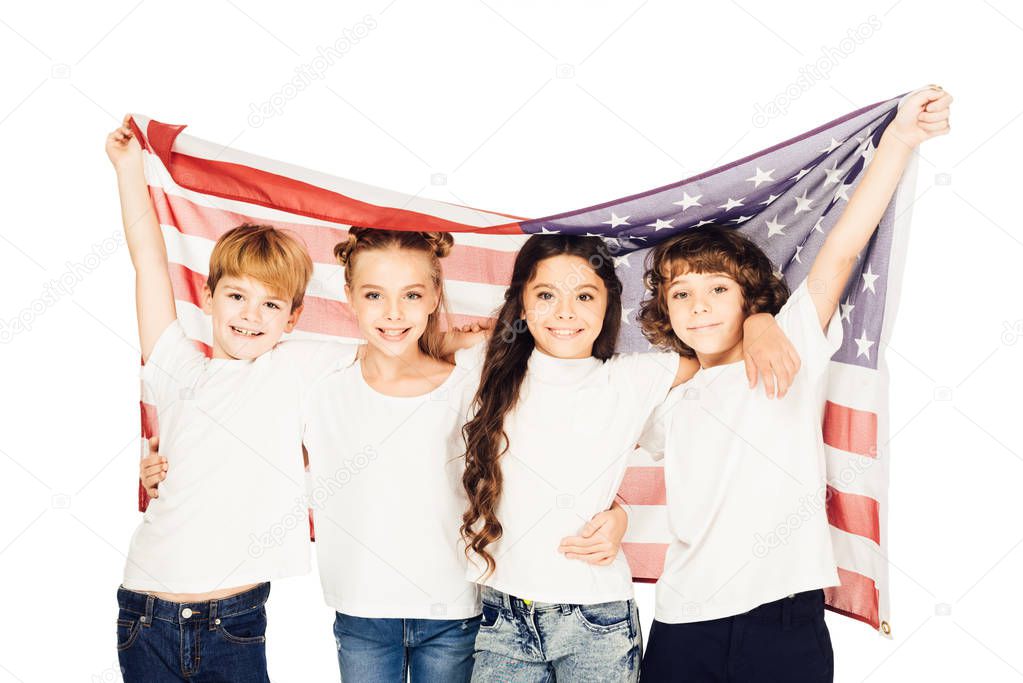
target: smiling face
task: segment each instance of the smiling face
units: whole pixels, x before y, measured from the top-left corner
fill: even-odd
[[[667,308],[672,328],[676,336],[695,351],[703,367],[735,362],[742,359],[742,326],[746,316],[741,286],[731,277],[722,273],[697,273],[687,272],[678,275],[669,282],[665,292]]]
[[[213,332],[213,358],[252,360],[277,344],[283,334],[293,330],[301,312],[301,306],[291,311],[291,299],[267,288],[263,283],[248,277],[223,276],[219,279],[213,292],[204,287],[203,310],[212,316]]]
[[[538,349],[545,354],[560,358],[584,358],[592,355],[594,342],[601,332],[608,301],[607,287],[586,260],[580,256],[560,255],[541,260],[537,265],[533,276],[523,289],[523,317]]]
[[[441,294],[434,282],[430,255],[421,250],[393,248],[367,250],[359,253],[357,263],[352,270],[352,281],[345,285],[345,292],[363,335],[374,348],[393,356],[419,353],[419,340],[427,329],[430,315],[438,309]]]

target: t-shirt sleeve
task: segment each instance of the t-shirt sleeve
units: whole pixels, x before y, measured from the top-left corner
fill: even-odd
[[[487,341],[482,341],[472,346],[456,351],[454,355],[454,364],[468,372],[473,372],[480,374],[485,360],[488,343]]]
[[[296,339],[281,341],[274,350],[289,372],[293,373],[303,394],[321,378],[337,369],[346,367],[354,362],[361,345],[348,342]]]
[[[144,364],[140,375],[143,383],[146,398],[160,408],[181,397],[182,392],[193,391],[195,381],[202,372],[206,358],[195,342],[186,336],[183,328],[178,320],[174,320],[161,334]]]
[[[839,315],[833,314],[825,331],[821,329],[816,308],[808,290],[807,280],[804,280],[792,293],[782,309],[776,316],[777,323],[796,349],[804,366],[812,371],[819,371],[825,369],[831,357],[842,346],[844,333]]]
[[[671,352],[617,354],[608,361],[613,364],[610,369],[612,389],[620,394],[627,403],[623,408],[634,411],[641,424],[646,422],[657,406],[662,403],[670,390],[678,371],[678,354]]]
[[[639,439],[638,444],[642,449],[648,452],[653,459],[658,461],[663,460],[664,455],[666,435],[668,427],[667,423],[670,413],[665,410],[663,401],[653,412],[647,422]]]

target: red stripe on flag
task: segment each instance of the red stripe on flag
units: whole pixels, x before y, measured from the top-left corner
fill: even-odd
[[[841,586],[824,588],[826,606],[833,611],[869,624],[876,629],[880,628],[879,609],[879,593],[875,581],[861,574],[838,567],[837,571],[841,582]]]
[[[618,494],[625,503],[631,505],[666,505],[666,492],[664,476],[664,468],[660,466],[632,466],[627,468],[621,485]]]
[[[150,120],[146,131],[150,149],[160,158],[177,185],[201,193],[254,204],[331,222],[399,230],[422,231],[473,232],[500,234],[522,234],[520,224],[515,222],[484,228],[447,220],[430,215],[398,208],[378,206],[295,179],[239,164],[200,158],[173,151],[174,141],[186,126],[172,125]]]
[[[620,544],[630,567],[634,580],[649,582],[656,581],[663,571],[668,544],[662,543],[643,543],[625,542]]]
[[[829,446],[849,452],[871,457],[877,457],[877,416],[874,412],[858,410],[829,401],[826,402],[823,426],[823,440]]]
[[[829,523],[833,526],[849,533],[871,539],[876,543],[880,544],[880,531],[879,502],[875,499],[868,496],[839,491],[828,485],[827,490],[827,512]]]
[[[338,265],[333,250],[336,244],[347,239],[347,230],[276,220],[270,221],[222,209],[202,206],[182,197],[168,194],[160,187],[150,186],[150,192],[160,224],[174,227],[183,234],[207,239],[214,242],[227,231],[243,223],[272,223],[275,227],[293,232],[302,240],[314,262],[333,265]],[[465,245],[455,245],[449,256],[441,261],[445,278],[468,282],[505,285],[509,283],[516,253]]]

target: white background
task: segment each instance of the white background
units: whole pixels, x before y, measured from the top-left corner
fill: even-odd
[[[31,330],[2,336],[0,365],[3,381],[0,445],[0,681],[117,681],[114,643],[115,593],[131,531],[137,523],[138,367],[131,266],[124,247],[93,260],[120,227],[114,175],[103,153],[104,136],[127,110],[190,126],[194,135],[312,168],[411,193],[532,217],[569,210],[678,180],[769,146],[867,104],[937,81],[956,96],[951,134],[923,146],[902,305],[887,351],[892,380],[890,549],[894,641],[857,622],[829,614],[839,681],[1010,680],[1023,677],[1018,579],[1023,568],[1023,437],[1019,416],[1023,314],[1017,281],[1023,248],[1017,205],[1023,104],[1018,75],[1023,41],[1023,9],[1005,0],[950,5],[911,0],[849,3],[515,2],[381,0],[357,3],[128,2],[23,4],[0,9],[0,184],[4,215],[0,228],[0,321],[28,320]],[[314,575],[275,583],[269,606],[268,652],[274,681],[329,681],[337,678],[331,616]],[[251,126],[250,108],[277,95],[302,67],[369,16],[376,27],[272,117]],[[785,114],[754,126],[753,113],[792,87]],[[798,85],[802,68],[827,60],[831,75]],[[637,587],[645,627],[652,616],[652,588]],[[74,284],[47,300],[47,283],[63,277]],[[868,39],[842,42],[851,30],[873,23]],[[93,269],[72,268],[89,256]]]

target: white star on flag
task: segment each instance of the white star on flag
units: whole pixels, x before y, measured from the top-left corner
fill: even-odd
[[[681,206],[683,212],[687,209],[693,206],[702,206],[698,200],[703,196],[701,194],[694,197],[683,191],[683,198],[681,201],[673,202],[673,204]]]
[[[851,324],[851,315],[852,311],[855,307],[855,305],[850,304],[848,298],[845,303],[840,304],[841,308],[841,313],[840,320],[848,320]]]
[[[868,263],[867,269],[861,274],[864,281],[863,287],[860,291],[864,291],[868,290],[876,294],[874,284],[880,275],[871,273],[871,265]]]
[[[840,183],[845,172],[844,170],[839,168],[837,161],[831,169],[824,169],[827,176],[824,183],[824,186],[835,183]]]
[[[842,145],[844,141],[838,141],[833,137],[832,137],[828,146],[821,150],[821,153],[830,153]]]
[[[613,229],[621,225],[629,225],[628,220],[629,216],[619,217],[612,211],[610,220],[606,221],[603,221],[603,224],[608,224]]]
[[[749,182],[754,182],[757,189],[763,182],[773,182],[774,180],[771,176],[775,169],[772,169],[768,171],[763,171],[757,166],[755,175],[753,177],[746,179]]]
[[[732,209],[743,205],[742,199],[745,199],[745,197],[736,200],[730,197],[729,197],[726,203],[717,207],[727,211]]]
[[[674,219],[665,220],[663,219],[658,219],[652,224],[647,224],[647,227],[653,227],[655,230],[655,232],[662,229],[671,228],[673,223]]]
[[[854,340],[857,345],[857,357],[864,356],[869,360],[870,356],[869,351],[875,342],[866,338],[865,329],[862,330],[860,338]]]
[[[769,238],[779,234],[784,235],[783,228],[785,228],[785,225],[781,224],[777,221],[777,215],[775,218],[767,222],[766,225],[768,229],[768,236]]]
[[[807,196],[808,190],[804,190],[802,197],[795,197],[796,205],[794,212],[795,215],[803,211],[810,211],[812,207],[812,201]]]

